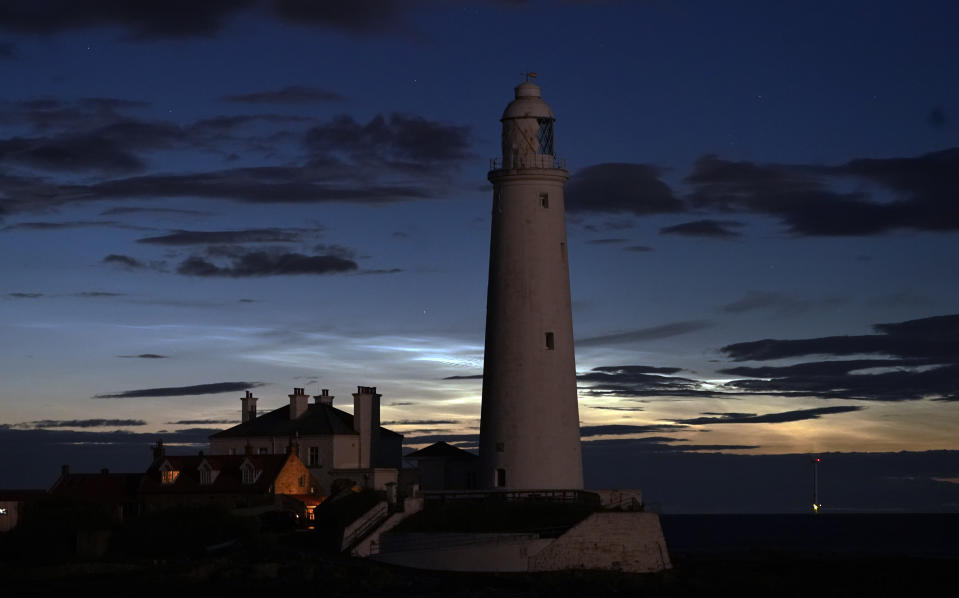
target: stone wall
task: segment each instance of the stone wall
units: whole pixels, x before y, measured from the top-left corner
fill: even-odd
[[[638,512],[603,512],[593,514],[572,528],[529,559],[529,571],[543,571],[573,569],[598,569],[640,573],[660,571],[671,567],[668,551],[657,514]]]

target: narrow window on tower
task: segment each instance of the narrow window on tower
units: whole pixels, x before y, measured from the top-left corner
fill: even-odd
[[[545,332],[545,338],[546,346],[547,350],[554,350],[555,346],[554,341],[554,332]]]
[[[562,262],[565,263],[567,262],[567,250],[565,241],[560,243],[561,256]]]
[[[496,487],[506,487],[506,471],[502,468],[498,468],[496,471]]]
[[[542,191],[539,195],[540,201],[543,208],[549,208],[549,198],[548,193]]]

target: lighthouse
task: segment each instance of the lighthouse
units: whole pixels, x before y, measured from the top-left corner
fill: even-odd
[[[554,115],[536,85],[527,81],[515,87],[515,99],[507,105],[502,117],[502,158],[492,160],[488,178],[493,185],[493,195],[480,440],[480,487],[516,490],[545,489],[583,489],[583,484],[563,188],[568,176],[564,162],[556,157],[554,145]]]

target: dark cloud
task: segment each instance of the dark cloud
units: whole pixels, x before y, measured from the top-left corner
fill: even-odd
[[[754,414],[734,413],[719,414],[718,416],[710,416],[687,419],[674,420],[676,423],[690,425],[745,423],[781,423],[817,419],[824,415],[850,412],[864,409],[860,406],[836,406],[830,407],[814,408],[758,415]]]
[[[138,419],[103,419],[61,420],[51,420],[47,419],[21,423],[13,426],[37,429],[54,428],[82,428],[105,427],[138,426],[144,426],[148,422]]]
[[[343,273],[357,270],[358,266],[354,261],[333,255],[306,255],[298,253],[280,253],[264,251],[250,251],[233,258],[229,266],[220,266],[202,257],[192,256],[181,262],[177,269],[178,274],[190,276],[211,277],[251,277],[264,276]]]
[[[581,426],[580,431],[581,437],[587,437],[607,435],[616,435],[643,434],[665,432],[673,432],[679,430],[685,430],[687,426],[680,424],[662,424],[640,425],[611,424],[607,425]]]
[[[814,354],[825,355],[879,354],[904,358],[921,358],[933,363],[939,360],[955,360],[959,354],[959,314],[918,319],[897,323],[877,324],[873,328],[882,334],[851,336],[835,336],[796,340],[783,340],[765,339],[757,341],[738,343],[725,346],[721,350],[735,361],[780,359]]]
[[[731,227],[740,227],[744,224],[734,221],[720,221],[708,219],[704,219],[661,228],[659,234],[674,234],[688,236],[710,237],[717,238],[731,238],[741,236],[741,233],[732,229]]]
[[[479,434],[426,434],[428,435],[410,436],[404,436],[404,445],[410,445],[431,444],[437,442],[460,443],[467,443],[476,444],[479,440]]]
[[[259,104],[302,104],[339,101],[345,99],[339,93],[323,89],[301,86],[289,86],[278,90],[225,96],[223,99],[232,102]]]
[[[458,380],[477,379],[482,380],[484,376],[481,374],[476,374],[472,375],[457,375],[445,377],[444,376],[443,380]]]
[[[593,239],[585,241],[587,244],[598,245],[604,245],[621,244],[627,240],[623,238],[604,238],[602,239]]]
[[[221,424],[236,424],[240,421],[233,419],[193,419],[191,420],[180,420],[166,423],[176,425],[198,425]]]
[[[624,407],[616,406],[594,405],[588,405],[587,407],[592,409],[603,410],[617,411],[630,412],[636,412],[643,411],[646,409],[642,407]]]
[[[948,121],[944,108],[941,106],[936,106],[931,109],[927,115],[926,120],[929,125],[934,128],[940,129],[945,127]]]
[[[271,5],[273,11],[280,19],[298,24],[318,26],[352,34],[373,34],[400,30],[405,15],[415,3],[396,0],[352,0],[348,2],[317,2],[310,0],[272,0]]]
[[[134,355],[120,355],[117,357],[124,358],[128,358],[151,359],[164,359],[169,357],[165,355],[147,353],[142,354]]]
[[[565,187],[566,209],[569,213],[586,212],[629,213],[640,215],[681,212],[685,210],[683,203],[660,178],[665,170],[651,165],[623,163],[604,163],[583,168],[571,176]]]
[[[883,401],[899,401],[929,398],[946,401],[959,400],[955,382],[959,373],[959,315],[945,315],[894,323],[877,324],[873,327],[879,334],[851,336],[836,336],[794,340],[766,339],[729,345],[720,350],[736,361],[756,360],[765,361],[815,355],[829,356],[830,360],[779,366],[729,368],[722,372],[756,378],[727,382],[724,387],[734,391],[809,396],[831,399],[853,399]],[[881,359],[854,359],[838,360],[835,356],[880,355]]]
[[[446,425],[459,423],[454,420],[393,420],[391,421],[386,421],[382,422],[382,425]]]
[[[704,329],[712,326],[712,322],[695,320],[697,321],[681,321],[648,328],[581,339],[577,339],[575,344],[579,347],[598,346],[662,339]]]
[[[31,299],[43,297],[45,295],[42,293],[16,292],[7,293],[9,297],[20,299]]]
[[[720,308],[723,312],[736,314],[762,310],[771,311],[781,316],[786,315],[796,315],[817,307],[822,308],[833,307],[844,302],[843,298],[832,296],[828,296],[816,299],[806,299],[789,295],[784,293],[765,291],[749,290],[739,299],[724,305]]]
[[[121,293],[101,291],[86,291],[82,292],[77,292],[72,295],[76,297],[93,298],[108,298],[126,296],[126,293]]]
[[[92,398],[103,399],[128,398],[169,397],[203,395],[248,390],[262,385],[257,382],[222,382],[179,387],[166,387],[123,391],[118,393],[102,394],[96,395]]]
[[[693,207],[732,212],[749,212],[769,215],[780,219],[793,234],[806,236],[873,235],[899,229],[950,231],[959,229],[959,210],[953,198],[959,195],[959,180],[952,174],[959,169],[959,147],[907,158],[855,159],[838,166],[821,166],[732,162],[710,155],[697,160],[691,174],[684,179],[694,190],[687,198]],[[836,184],[851,180],[859,181],[861,189],[851,192],[835,191]],[[869,184],[881,192],[876,197],[867,191]]]
[[[469,149],[470,127],[438,123],[416,115],[394,113],[388,116],[378,115],[365,124],[358,123],[349,115],[340,115],[328,123],[311,128],[306,135],[306,143],[309,148],[323,154],[344,154],[359,163],[373,161],[407,170],[418,170],[433,163],[456,162],[472,157]]]
[[[112,264],[120,266],[127,269],[137,269],[146,267],[144,263],[132,257],[119,254],[109,254],[102,259],[102,263]]]
[[[634,397],[657,396],[697,396],[710,397],[719,394],[704,388],[702,382],[694,379],[670,375],[682,370],[678,368],[632,365],[623,365],[621,366],[605,366],[592,369],[590,372],[578,375],[577,380],[588,395],[597,396],[617,396]]]
[[[651,247],[642,245],[635,245],[624,248],[625,251],[636,252],[649,252],[654,250]]]
[[[200,3],[189,0],[166,0],[162,2],[128,2],[124,0],[7,0],[0,4],[0,28],[14,33],[47,35],[67,30],[108,26],[121,27],[141,39],[172,37],[210,36],[219,31],[234,14],[255,4],[255,0],[206,0]]]
[[[68,222],[22,222],[4,227],[0,231],[23,230],[31,230],[40,231],[59,230],[77,228],[94,228],[99,227],[120,228],[138,230],[144,230],[146,227],[123,225],[114,221],[70,221]]]
[[[132,214],[170,214],[192,216],[206,216],[213,213],[198,210],[163,208],[131,207],[117,207],[105,210],[100,213],[101,216],[106,216]]]
[[[298,229],[285,229],[270,228],[266,229],[251,229],[231,231],[195,231],[179,230],[166,235],[138,239],[137,243],[167,245],[187,245],[233,243],[282,243],[298,241],[302,232]]]

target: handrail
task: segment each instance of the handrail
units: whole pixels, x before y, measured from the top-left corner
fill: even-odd
[[[341,550],[345,551],[351,549],[369,533],[373,529],[381,523],[385,518],[389,516],[389,510],[388,506],[385,502],[381,502],[362,516],[367,519],[364,523],[352,531],[348,536],[344,536],[341,546]]]
[[[414,538],[409,534],[405,534],[401,545],[391,550],[383,550],[383,541],[377,545],[377,554],[393,553],[440,548],[447,548],[460,547],[478,544],[499,543],[505,543],[546,538],[550,537],[554,534],[565,532],[570,526],[552,527],[512,531],[506,532],[491,532],[483,533],[469,532],[451,533],[441,536],[428,532],[422,532],[423,536]]]
[[[508,158],[492,158],[490,161],[490,170],[535,168],[542,169],[566,169],[566,159],[549,155],[533,155],[531,156],[515,156]]]

